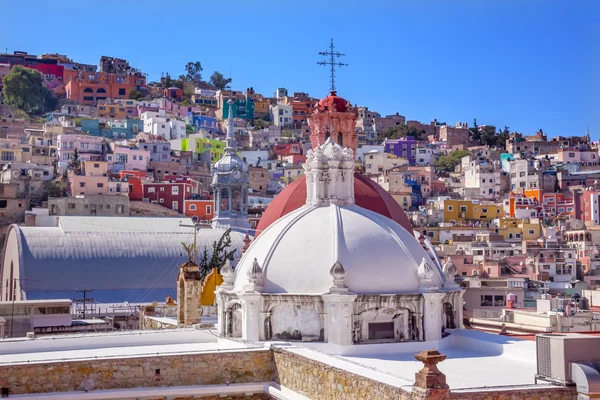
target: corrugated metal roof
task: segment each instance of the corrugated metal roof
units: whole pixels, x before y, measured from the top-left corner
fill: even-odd
[[[191,219],[187,217],[180,217],[175,218],[171,217],[160,218],[156,217],[98,217],[92,216],[88,217],[84,216],[61,216],[59,220],[59,226],[66,232],[137,232],[160,233],[190,233],[191,227],[180,226],[180,224],[188,225],[192,225]]]
[[[125,218],[120,222],[103,221],[114,218],[92,217],[72,217],[62,221],[72,230],[66,230],[60,227],[16,227],[12,234],[19,234],[22,247],[21,274],[23,291],[37,294],[32,298],[57,298],[53,293],[64,295],[78,289],[94,289],[93,297],[100,301],[122,302],[126,300],[135,301],[135,294],[156,290],[162,295],[167,288],[172,295],[176,293],[176,278],[179,266],[188,259],[181,243],[193,243],[192,227],[172,232],[167,229],[175,226],[173,222],[153,221],[151,220],[175,220],[158,218]],[[213,242],[219,240],[225,231],[224,229],[200,229],[197,234],[197,243],[200,256],[205,246],[211,254]],[[238,232],[231,232],[231,246],[237,250],[236,257],[240,259],[244,236]],[[93,226],[106,230],[89,231],[87,220],[92,220]],[[98,296],[107,291],[113,291],[115,296]],[[152,225],[157,225],[158,231],[147,232]],[[121,298],[123,293],[130,293],[129,298]],[[130,223],[128,232],[124,230],[127,224],[127,219]],[[140,227],[145,230],[136,230]]]

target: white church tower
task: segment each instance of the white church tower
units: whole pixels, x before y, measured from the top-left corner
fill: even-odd
[[[212,182],[211,186],[214,194],[214,217],[212,221],[212,228],[227,228],[231,227],[234,230],[245,230],[250,229],[248,217],[248,203],[249,169],[247,164],[237,155],[235,144],[232,107],[234,102],[229,98],[229,113],[227,127],[226,147],[224,156],[212,166]]]

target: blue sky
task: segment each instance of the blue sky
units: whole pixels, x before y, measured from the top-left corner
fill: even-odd
[[[350,0],[292,1],[268,0],[192,1],[112,0],[90,3],[68,0],[57,2],[36,0],[27,2],[7,1],[2,5],[3,18],[0,27],[0,49],[27,51],[31,53],[58,52],[80,62],[97,64],[102,54],[129,59],[131,65],[142,69],[156,81],[164,71],[178,77],[187,61],[201,61],[206,78],[216,69],[228,76],[231,65],[234,88],[242,90],[251,86],[259,93],[271,96],[276,87],[286,87],[290,91],[304,91],[315,97],[325,96],[329,88],[328,70],[316,64],[322,58],[316,53],[326,50],[332,36],[349,66],[341,69],[337,76],[338,94],[359,105],[365,105],[383,114],[400,113],[410,119],[428,122],[435,118],[449,123],[478,121],[529,133],[541,128],[551,136],[585,133],[588,125],[594,139],[600,139],[600,1],[476,0],[409,1],[389,0],[361,1]]]

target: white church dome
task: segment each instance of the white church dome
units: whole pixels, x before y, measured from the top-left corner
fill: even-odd
[[[429,256],[412,233],[407,231],[396,222],[372,211],[350,204],[323,206],[305,206],[281,218],[266,229],[248,249],[236,269],[234,291],[242,291],[249,282],[249,272],[256,259],[263,272],[263,293],[324,294],[334,285],[329,271],[338,260],[345,271],[344,283],[350,292],[361,294],[419,293],[423,289],[418,274],[418,269],[423,260],[435,271],[428,285],[441,288],[444,281],[438,265]]]

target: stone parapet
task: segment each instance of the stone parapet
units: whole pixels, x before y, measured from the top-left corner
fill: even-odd
[[[93,390],[120,389],[159,386],[183,386],[224,384],[228,382],[235,383],[255,383],[273,381],[273,366],[271,352],[267,350],[247,351],[228,352],[139,357],[112,359],[100,359],[81,361],[40,363],[24,365],[8,365],[0,366],[0,387],[9,387],[11,395],[30,393],[59,392],[77,391],[88,387]],[[157,370],[161,378],[156,380]]]

